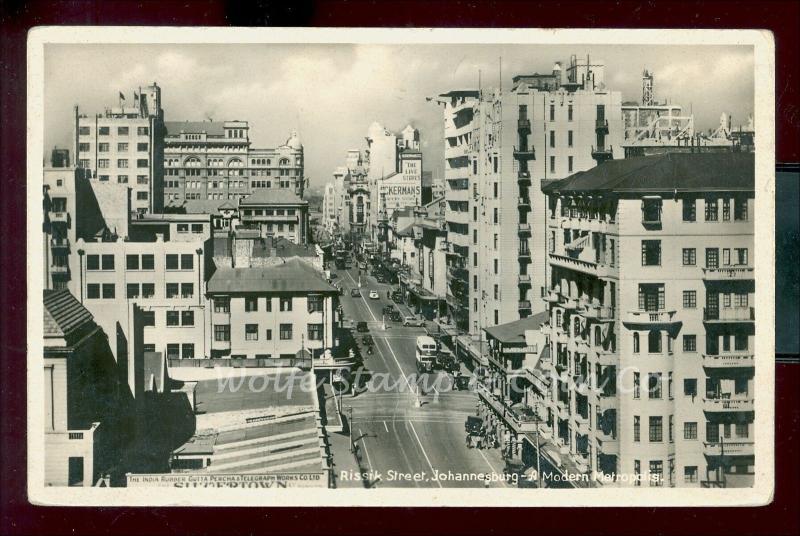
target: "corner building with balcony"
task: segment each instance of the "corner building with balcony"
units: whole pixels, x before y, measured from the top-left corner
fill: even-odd
[[[754,155],[742,153],[702,154],[669,154],[613,161],[542,187],[547,197],[548,269],[549,292],[545,298],[550,317],[544,329],[549,336],[554,380],[551,384],[549,424],[559,445],[587,460],[586,471],[618,476],[617,485],[735,487],[752,485],[754,471],[753,412],[754,343],[753,211],[754,207]]]

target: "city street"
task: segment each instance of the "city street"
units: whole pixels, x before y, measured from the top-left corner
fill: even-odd
[[[464,391],[432,391],[421,396],[419,408],[414,390],[416,374],[415,347],[416,337],[425,334],[424,328],[405,327],[387,319],[383,330],[382,308],[389,303],[387,292],[391,286],[377,283],[373,276],[361,275],[361,297],[350,297],[350,288],[358,288],[359,277],[357,268],[337,271],[337,281],[345,290],[342,300],[345,318],[357,322],[366,320],[375,343],[373,355],[364,355],[364,364],[373,376],[371,388],[353,397],[347,395],[343,400],[345,416],[352,406],[353,438],[361,450],[362,468],[368,472],[367,481],[348,482],[346,476],[337,475],[338,486],[359,485],[370,487],[484,487],[484,481],[475,479],[478,474],[491,474],[490,487],[506,486],[501,478],[504,465],[498,450],[467,449],[465,442],[464,423],[467,417],[475,414],[477,399],[475,393]],[[354,456],[345,449],[334,450],[334,463],[343,456]],[[369,290],[378,290],[380,299],[368,299]],[[397,304],[402,314],[412,314],[404,304]],[[436,474],[447,475],[448,479],[436,479]],[[449,386],[450,381],[442,381],[442,385]]]

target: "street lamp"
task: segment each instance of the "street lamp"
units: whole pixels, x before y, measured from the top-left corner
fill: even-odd
[[[348,427],[349,435],[350,451],[352,454],[355,450],[355,446],[353,440],[353,425],[352,410],[353,410],[352,406],[348,406]]]

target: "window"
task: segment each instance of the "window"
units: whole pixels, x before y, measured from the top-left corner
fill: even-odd
[[[110,148],[110,144],[108,143],[99,143],[98,146],[98,152],[109,152]]]
[[[173,310],[167,310],[166,313],[166,326],[180,326],[180,312]]]
[[[314,294],[308,296],[307,300],[308,308],[308,312],[311,313],[323,311],[323,296]]]
[[[215,341],[222,342],[230,342],[230,324],[224,325],[214,325],[214,333]]]
[[[640,372],[633,372],[633,399],[640,399]]]
[[[696,483],[698,478],[698,466],[684,466],[684,482],[689,483]]]
[[[661,222],[661,215],[662,203],[661,199],[647,198],[642,200],[642,223],[647,224],[656,224]]]
[[[673,443],[674,439],[674,416],[669,414],[668,419],[668,441]]]
[[[144,191],[140,191],[138,192],[137,193],[137,200],[147,200],[148,198],[148,192]]]
[[[179,270],[179,255],[175,254],[166,254],[166,270]]]
[[[254,312],[258,310],[258,297],[245,297],[245,312]]]
[[[718,221],[718,200],[713,198],[705,198],[705,221]]]
[[[719,248],[706,248],[706,269],[717,269],[719,266]]]
[[[83,486],[84,482],[84,457],[78,457],[70,456],[68,459],[68,486]]]
[[[99,159],[98,162],[98,168],[103,168],[103,169],[111,167],[110,166],[110,160],[108,159]],[[107,177],[106,180],[108,180]]]
[[[694,378],[685,378],[684,381],[684,395],[694,397],[697,395],[697,380]]]
[[[697,304],[697,292],[693,290],[683,290],[683,308],[696,308]]]
[[[683,222],[692,222],[696,221],[696,198],[684,198],[682,202]]]
[[[661,332],[657,330],[652,330],[648,332],[648,353],[662,353],[662,343]]]
[[[137,167],[141,168],[145,168],[148,167],[149,161],[148,159],[137,159]]]
[[[137,143],[137,151],[141,152],[145,152],[148,151],[148,143]]]
[[[155,311],[142,311],[142,322],[143,326],[155,326]],[[154,347],[150,351],[155,351],[154,345],[144,345],[146,346],[150,346]],[[146,348],[145,351],[148,351]]]
[[[127,136],[129,133],[129,127],[125,126],[120,126],[119,128],[118,126],[117,133],[119,135],[123,135]]]
[[[288,311],[292,311],[292,298],[290,297],[281,297],[280,300],[280,307],[279,307],[281,312]]]
[[[744,351],[748,350],[749,342],[749,337],[745,334],[737,333],[734,338],[735,344],[734,342],[734,347],[736,351]]]
[[[143,254],[141,257],[141,270],[154,270],[154,255],[150,254]]]
[[[79,135],[83,136],[86,135],[90,135],[91,131],[90,132],[90,127],[86,126],[83,126],[79,127]]]
[[[550,173],[555,173],[555,170],[556,160],[555,156],[550,156]]]
[[[102,270],[114,270],[114,254],[105,254],[101,256],[102,264]]]
[[[258,324],[245,324],[245,340],[249,341],[253,341],[258,340]]]
[[[106,126],[100,126],[98,130],[98,135],[106,136],[110,134],[110,127]]]
[[[549,145],[551,148],[555,148],[555,131],[551,130],[549,133]]]
[[[142,298],[150,298],[154,297],[155,291],[155,283],[142,283]]]
[[[684,433],[683,435],[685,440],[697,440],[697,422],[684,422]]]
[[[189,270],[193,269],[193,254],[181,254],[180,258],[181,264],[181,270]]]
[[[749,434],[749,428],[748,423],[736,423],[735,425],[736,433],[737,437],[742,438],[748,438]]]
[[[100,299],[100,284],[87,284],[87,299]]]
[[[139,126],[141,127],[137,127],[137,134],[140,135],[148,135],[149,133],[149,127],[143,126]]]
[[[649,464],[650,472],[650,477],[649,481],[651,487],[659,487],[663,485],[663,460],[651,460]]]
[[[683,266],[692,266],[696,265],[696,248],[682,248],[683,256]]]
[[[573,119],[573,106],[574,105],[570,104],[568,106],[568,121],[572,121]]]
[[[128,175],[117,175],[118,183],[125,184],[129,183],[128,182]]]
[[[214,312],[223,313],[230,313],[230,297],[217,297],[213,299],[214,307]]]
[[[181,326],[194,326],[194,311],[190,310],[185,310],[181,312]]]
[[[550,121],[554,121],[555,119],[555,106],[554,104],[550,104],[549,111],[549,119]]]
[[[661,247],[660,240],[643,240],[641,246],[642,262],[642,266],[660,266],[661,262]]]
[[[649,419],[649,442],[663,442],[663,418],[660,416],[650,416]]]
[[[683,352],[696,352],[696,335],[683,335]]]
[[[722,211],[722,220],[725,221],[730,221],[730,198],[724,198],[723,200]]]
[[[177,298],[179,294],[179,283],[166,283],[166,298]]]
[[[115,299],[115,284],[102,284],[102,293],[103,299]]]
[[[272,339],[272,329],[267,329],[266,332],[266,339],[267,341],[271,341]]]
[[[192,224],[191,227],[192,233],[197,234],[199,234],[203,232],[203,224]]]
[[[640,336],[638,332],[634,332],[633,335],[633,353],[639,353],[640,351]]]
[[[735,248],[734,250],[735,258],[735,262],[737,265],[744,266],[748,265],[748,248]]]
[[[139,283],[128,283],[126,286],[126,298],[131,299],[138,298],[140,293],[139,292]]]
[[[573,156],[568,156],[568,173],[572,173],[573,171],[573,163],[574,165],[573,159],[574,161]]]
[[[99,255],[92,254],[86,256],[87,270],[89,271],[100,270],[100,259]]]
[[[663,284],[639,284],[638,304],[640,310],[653,312],[663,310],[665,307],[665,292]]]
[[[117,146],[117,151],[120,152],[127,152],[129,148],[129,147],[128,143],[118,143]]]
[[[574,131],[570,130],[568,132],[568,147],[573,147],[573,132]]]
[[[640,416],[636,415],[635,417],[634,415],[633,434],[634,438],[633,439],[634,442],[639,442],[640,440]]]
[[[189,229],[189,228],[188,224],[176,224],[176,229],[178,233],[188,233]]]
[[[194,347],[194,343],[183,343],[182,346],[182,359],[193,359],[195,356]]]
[[[636,486],[641,486],[641,477],[640,479],[641,471],[641,464],[640,460],[634,460],[634,471],[635,479],[634,477],[635,485]]]
[[[662,374],[659,372],[655,373],[648,373],[648,387],[649,399],[662,399]]]
[[[88,143],[79,143],[79,152],[88,152],[90,149],[90,144]]]
[[[192,298],[193,296],[193,283],[182,283],[180,284],[181,290],[181,297],[184,298]]]
[[[493,210],[493,223],[495,224],[499,224],[499,210],[496,206]]]
[[[292,340],[292,328],[293,328],[292,324],[280,324],[280,340]]]
[[[746,198],[734,198],[734,221],[748,221],[748,204]]]
[[[315,323],[311,324],[308,324],[308,339],[312,341],[321,341],[323,338],[323,324],[319,323]]]
[[[729,266],[731,263],[731,258],[730,254],[731,252],[729,248],[724,248],[722,251],[723,254],[722,258],[722,262],[723,266]]]

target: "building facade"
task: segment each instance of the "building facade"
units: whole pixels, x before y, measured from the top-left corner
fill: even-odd
[[[248,121],[200,122],[165,122],[164,155],[164,195],[166,203],[175,205],[187,200],[228,200],[237,201],[254,192],[263,191],[289,190],[302,198],[305,188],[303,147],[296,132],[292,133],[285,143],[275,148],[261,149],[251,147]]]
[[[260,237],[269,237],[284,238],[298,245],[307,245],[309,237],[309,229],[308,202],[303,200],[290,190],[266,191],[262,190],[249,195],[239,201],[239,216],[241,223],[237,228],[243,230],[257,230]]]
[[[132,210],[137,213],[162,212],[164,204],[164,113],[161,107],[161,88],[155,84],[133,91],[133,101],[130,106],[121,92],[118,107],[108,108],[102,113],[91,117],[80,112],[76,105],[74,113],[74,149],[78,167],[89,170],[93,179],[103,182],[127,184],[132,191]]]
[[[551,393],[544,399],[548,407],[547,421],[555,441],[583,470],[628,476],[621,485],[725,487],[752,485],[753,465],[754,284],[753,273],[753,226],[754,162],[752,154],[669,154],[607,163],[594,170],[543,186],[548,199],[548,324],[544,327],[550,342]]]

